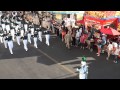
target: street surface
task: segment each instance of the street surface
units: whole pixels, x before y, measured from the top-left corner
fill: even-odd
[[[84,55],[87,57],[87,62],[89,66],[89,70],[88,79],[120,79],[120,62],[116,63],[118,64],[113,63],[113,58],[112,56],[108,62],[106,59],[107,54],[103,54],[99,57],[97,57],[95,49],[92,53],[88,49],[84,50],[80,49],[80,47],[72,47],[69,51],[65,46],[65,45],[61,40],[60,38],[55,35],[52,35],[50,41],[50,46],[47,46],[45,43],[45,39],[43,36],[43,42],[38,41],[38,49],[34,48],[33,44],[33,40],[32,39],[32,44],[28,44],[28,51],[26,52],[23,47],[23,43],[21,41],[21,46],[18,46],[16,42],[14,42],[14,44],[13,55],[11,55],[8,48],[6,49],[5,49],[3,44],[0,43],[0,79],[78,79],[78,72],[76,72],[76,68],[80,66],[81,57]]]

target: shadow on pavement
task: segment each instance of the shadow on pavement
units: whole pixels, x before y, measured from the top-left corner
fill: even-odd
[[[38,55],[37,59],[37,63],[48,65],[52,65],[56,63],[51,60],[48,60],[48,58],[44,56],[39,57]]]

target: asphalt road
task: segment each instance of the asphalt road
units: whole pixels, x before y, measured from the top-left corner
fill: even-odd
[[[47,46],[45,43],[45,39],[43,36],[43,42],[38,41],[38,49],[34,48],[32,40],[32,44],[28,44],[28,51],[26,52],[23,48],[23,44],[21,41],[21,46],[18,46],[16,42],[14,42],[14,44],[13,55],[11,55],[8,48],[6,49],[5,49],[3,44],[0,43],[0,79],[78,79],[78,72],[76,72],[76,68],[80,66],[81,57],[84,55],[87,57],[87,62],[89,66],[89,70],[88,79],[120,79],[120,72],[119,70],[120,66],[120,62],[116,64],[114,63],[113,62],[113,58],[112,56],[108,62],[106,59],[106,54],[102,54],[99,58],[98,56],[97,58],[96,51],[91,52],[86,49],[87,50],[82,50],[78,47],[72,47],[69,51],[65,46],[65,45],[58,36],[51,36],[50,42],[50,46]]]

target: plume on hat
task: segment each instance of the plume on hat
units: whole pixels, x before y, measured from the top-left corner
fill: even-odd
[[[82,61],[86,62],[86,57],[84,55],[82,58]]]

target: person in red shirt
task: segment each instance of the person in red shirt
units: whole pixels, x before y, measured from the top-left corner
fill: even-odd
[[[83,50],[85,47],[85,42],[87,38],[87,34],[82,34],[82,36],[80,38],[80,45]]]
[[[62,28],[62,40],[63,42],[66,34],[65,28]]]

